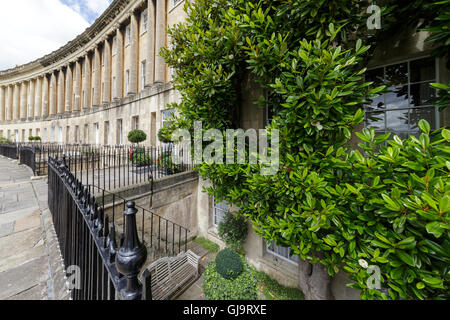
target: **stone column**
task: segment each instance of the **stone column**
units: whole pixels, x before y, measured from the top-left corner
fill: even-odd
[[[117,35],[116,46],[117,44],[116,63],[115,73],[116,83],[116,91],[114,94],[114,98],[118,98],[119,99],[123,97],[123,49],[124,43],[123,34],[119,26],[117,26],[117,30],[116,31]]]
[[[65,112],[71,112],[72,110],[72,96],[73,80],[72,69],[70,64],[69,64],[66,69],[66,75],[65,94]]]
[[[27,117],[27,84],[25,81],[21,83],[20,88],[20,120],[25,120]]]
[[[7,88],[6,108],[6,119],[7,121],[11,121],[13,118],[13,86],[9,85]]]
[[[108,38],[104,40],[104,72],[102,75],[103,79],[104,89],[102,93],[102,102],[105,103],[112,101],[111,100],[111,55],[112,55],[110,42],[109,42]]]
[[[81,66],[79,61],[75,61],[75,69],[74,73],[75,73],[74,95],[74,99],[73,112],[77,112],[80,111],[81,101]]]
[[[5,121],[5,89],[4,87],[0,87],[0,121]]]
[[[49,80],[47,76],[48,75],[44,75],[42,79],[42,89],[43,87],[42,96],[42,108],[41,117],[48,117],[49,113]]]
[[[35,83],[34,79],[29,81],[29,87],[28,106],[28,110],[27,115],[29,120],[32,120],[33,116],[34,118],[35,100]]]
[[[94,57],[94,66],[93,91],[92,104],[93,106],[97,106],[101,104],[100,97],[101,99],[101,61],[100,52],[98,46],[95,48]]]
[[[57,110],[57,81],[56,76],[54,71],[51,75],[50,82],[49,102],[49,111],[50,115],[55,115]]]
[[[57,94],[57,113],[59,114],[63,114],[64,112],[65,97],[64,96],[64,84],[65,86],[64,72],[62,68],[61,68],[58,73],[58,77]]]
[[[37,79],[36,77],[35,90],[35,94],[34,99],[35,97],[34,108],[34,117],[37,118],[41,117],[42,97],[42,77],[38,77]]]
[[[165,62],[163,58],[159,55],[161,48],[165,46],[166,38],[166,0],[157,0],[156,5],[156,23],[155,46],[155,82],[164,83],[165,81]]]
[[[154,83],[155,61],[155,6],[153,0],[148,0],[148,16],[147,45],[146,72],[146,76],[147,82],[146,86],[150,86]]]
[[[20,118],[20,89],[19,84],[16,83],[14,86],[13,108],[13,120],[19,120]]]
[[[92,78],[91,69],[91,63],[88,52],[86,52],[85,59],[84,58],[85,70],[85,75],[83,87],[84,93],[83,109],[87,109],[91,107],[90,101],[91,103],[91,98],[90,100],[91,94],[91,76]]]
[[[130,68],[129,91],[125,94],[133,94],[138,92],[137,84],[138,66],[137,62],[139,53],[138,44],[138,22],[136,14],[131,11],[130,16],[131,23],[130,21]]]

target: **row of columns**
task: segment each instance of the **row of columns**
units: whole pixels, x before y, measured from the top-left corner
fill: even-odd
[[[77,60],[49,73],[33,79],[0,87],[0,121],[23,120],[63,114],[67,112],[75,112],[105,103],[138,92],[139,58],[139,18],[133,10],[130,14],[130,50],[128,88],[128,92],[124,92],[125,87],[124,52],[124,30],[121,24],[115,25],[115,33],[103,39],[92,51],[88,51]],[[148,0],[147,13],[147,46],[144,51],[146,63],[145,76],[147,86],[152,84],[165,82],[165,61],[159,55],[160,50],[166,43],[166,0]],[[112,65],[113,57],[111,36],[116,37],[116,52],[114,70]]]

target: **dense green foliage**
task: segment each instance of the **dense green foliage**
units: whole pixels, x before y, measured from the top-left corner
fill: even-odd
[[[431,85],[435,88],[438,89],[438,96],[432,100],[432,104],[433,102],[437,108],[438,107],[440,111],[441,111],[450,106],[450,81],[448,84],[434,83]]]
[[[235,250],[240,250],[247,237],[248,229],[247,221],[244,217],[240,215],[236,215],[228,211],[225,215],[224,219],[219,223],[218,228],[218,233],[221,239],[230,247]]]
[[[145,141],[147,138],[147,136],[144,131],[140,130],[133,130],[129,132],[128,137],[129,142],[138,144]]]
[[[158,138],[160,142],[165,143],[171,143],[171,131],[166,127],[162,127],[158,132]]]
[[[41,141],[41,137],[37,136],[29,136],[28,139],[30,141]]]
[[[430,24],[426,26],[425,30],[429,31],[431,34],[427,41],[432,42],[436,45],[437,48],[435,53],[436,55],[450,59],[450,0],[436,0],[431,3],[425,5],[426,10],[427,9],[432,20]],[[450,65],[450,60],[446,60],[448,61],[447,65]]]
[[[287,287],[282,285],[273,279],[263,272],[256,271],[255,274],[264,295],[267,300],[304,300],[303,294],[300,289],[293,287]]]
[[[234,279],[240,275],[243,271],[243,265],[242,260],[239,254],[235,251],[229,248],[225,248],[225,249],[219,252],[216,257],[215,261],[216,265],[216,269],[219,274],[226,279]]]
[[[202,287],[202,292],[207,300],[258,300],[258,283],[255,274],[255,270],[244,261],[242,261],[243,265],[243,271],[237,278],[230,280],[226,279],[216,271],[216,263],[212,262],[207,266],[204,275],[203,273],[204,280]]]
[[[359,14],[369,5],[363,1],[342,0],[338,1],[278,1],[199,0],[186,4],[188,15],[186,22],[169,30],[175,49],[162,52],[169,65],[177,70],[173,84],[183,98],[178,105],[179,117],[168,127],[193,129],[193,121],[203,121],[203,131],[212,128],[222,130],[241,127],[242,83],[251,78],[268,93],[258,101],[261,106],[268,105],[276,114],[268,130],[278,129],[280,133],[280,171],[272,176],[261,176],[261,165],[231,165],[203,164],[198,166],[199,173],[210,180],[213,186],[206,190],[219,201],[226,200],[240,208],[240,213],[250,219],[258,235],[285,246],[305,260],[327,266],[330,276],[344,269],[355,282],[352,286],[361,290],[361,298],[443,299],[449,297],[449,235],[450,161],[449,132],[445,130],[431,133],[427,122],[420,121],[421,135],[403,140],[386,134],[376,137],[374,131],[366,130],[358,134],[364,154],[348,147],[353,129],[363,121],[365,101],[384,90],[364,81],[365,65],[373,48],[368,47],[406,22],[411,26],[423,19],[422,28],[443,11],[429,9],[430,1],[388,1],[383,11],[383,29],[378,32],[368,32],[363,27],[368,16]],[[388,289],[388,293],[368,288],[366,264],[378,266],[381,273],[381,286]]]
[[[13,143],[10,139],[2,137],[1,135],[0,138],[0,144],[11,144]]]

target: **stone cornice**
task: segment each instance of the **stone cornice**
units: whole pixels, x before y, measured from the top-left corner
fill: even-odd
[[[111,4],[99,18],[97,18],[95,22],[76,38],[57,50],[41,58],[29,63],[10,69],[4,71],[0,71],[0,79],[5,78],[12,77],[19,74],[43,67],[47,67],[57,63],[81,49],[106,28],[114,21],[116,17],[120,15],[132,0],[114,0]],[[86,48],[88,52],[91,48]]]

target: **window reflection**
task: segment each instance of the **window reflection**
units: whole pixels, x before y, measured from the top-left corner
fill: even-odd
[[[411,105],[415,106],[430,105],[429,101],[430,99],[435,97],[435,91],[436,90],[431,87],[431,83],[425,83],[421,84],[415,84],[411,85]]]
[[[370,70],[366,74],[366,81],[370,81],[375,83],[370,87],[375,87],[384,84],[388,86],[387,92],[375,98],[371,99],[366,107],[366,112],[365,127],[370,128],[374,128],[377,134],[381,134],[385,132],[392,132],[398,135],[402,138],[406,138],[410,135],[419,135],[418,123],[420,119],[426,119],[430,124],[434,131],[439,125],[436,119],[436,109],[430,104],[429,100],[436,96],[436,90],[430,86],[432,82],[436,82],[436,64],[434,58],[424,58],[387,66]]]
[[[386,82],[392,85],[407,84],[408,82],[408,70],[407,63],[400,63],[402,64],[398,64],[386,67]]]
[[[413,61],[410,63],[411,73],[411,77],[410,81],[414,83],[415,82],[419,82],[428,81],[432,80],[436,78],[436,71],[435,69],[434,58],[429,58],[425,59],[422,59]]]

